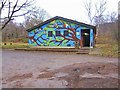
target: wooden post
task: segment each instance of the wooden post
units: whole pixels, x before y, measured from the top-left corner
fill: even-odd
[[[80,42],[76,41],[75,42],[75,48],[78,49],[79,49],[79,45],[77,44]]]
[[[83,41],[81,36],[80,45],[81,49],[83,46]]]

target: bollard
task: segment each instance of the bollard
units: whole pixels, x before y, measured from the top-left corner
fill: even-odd
[[[4,43],[4,45],[7,45],[7,43]]]
[[[75,48],[78,49],[79,49],[79,42],[77,41],[75,41]]]
[[[9,44],[12,45],[12,43]]]

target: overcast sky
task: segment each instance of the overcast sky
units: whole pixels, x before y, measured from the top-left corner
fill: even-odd
[[[56,16],[60,16],[76,20],[78,21],[87,22],[87,19],[84,7],[84,4],[83,3],[87,0],[36,0],[36,5],[42,7],[40,8],[44,8],[52,17]],[[107,7],[106,7],[107,9],[106,14],[108,11],[111,12],[113,11],[118,12],[118,4],[119,0],[106,0],[107,2]],[[100,0],[92,0],[92,2],[95,2]]]
[[[57,16],[59,16],[71,19],[76,20],[80,22],[88,23],[88,19],[86,14],[85,11],[84,6],[84,2],[87,0],[36,0],[36,6],[40,7],[47,11],[52,17]],[[118,4],[119,0],[106,0],[107,2],[107,4],[106,9],[107,7],[106,13],[111,12],[118,12]],[[100,0],[91,0],[92,2],[96,2]],[[17,21],[21,20],[19,19],[15,20]]]

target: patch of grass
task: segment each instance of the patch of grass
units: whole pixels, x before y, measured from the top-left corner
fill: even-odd
[[[98,36],[96,42],[98,44],[107,44],[116,43],[116,39],[115,41],[111,36]]]
[[[97,48],[101,49],[100,50],[99,56],[100,55],[101,56],[114,57],[118,57],[118,44],[114,43],[110,44],[97,44],[96,47]]]
[[[11,43],[6,43],[6,46],[5,43],[2,43],[0,47],[0,48],[5,49],[9,49],[22,48],[29,48],[30,46],[28,44],[24,43],[13,43],[9,44]]]
[[[110,57],[118,57],[118,42],[115,42],[117,41],[112,38],[113,37],[108,36],[100,36],[97,38],[96,45],[96,49],[99,50],[97,54],[96,55]],[[93,48],[93,50],[94,50],[94,49]]]
[[[7,41],[3,41],[3,42],[7,42],[20,43],[28,43],[28,38],[12,38],[10,39],[5,40]]]

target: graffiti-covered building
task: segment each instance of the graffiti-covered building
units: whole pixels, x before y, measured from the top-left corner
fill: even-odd
[[[73,20],[57,16],[41,23],[40,24],[33,27],[27,30],[28,32],[29,41],[27,42],[31,45],[36,46],[52,46],[69,47],[73,47],[77,46],[82,47],[90,47],[92,48],[95,44],[95,37],[96,31],[95,26],[90,25]]]

